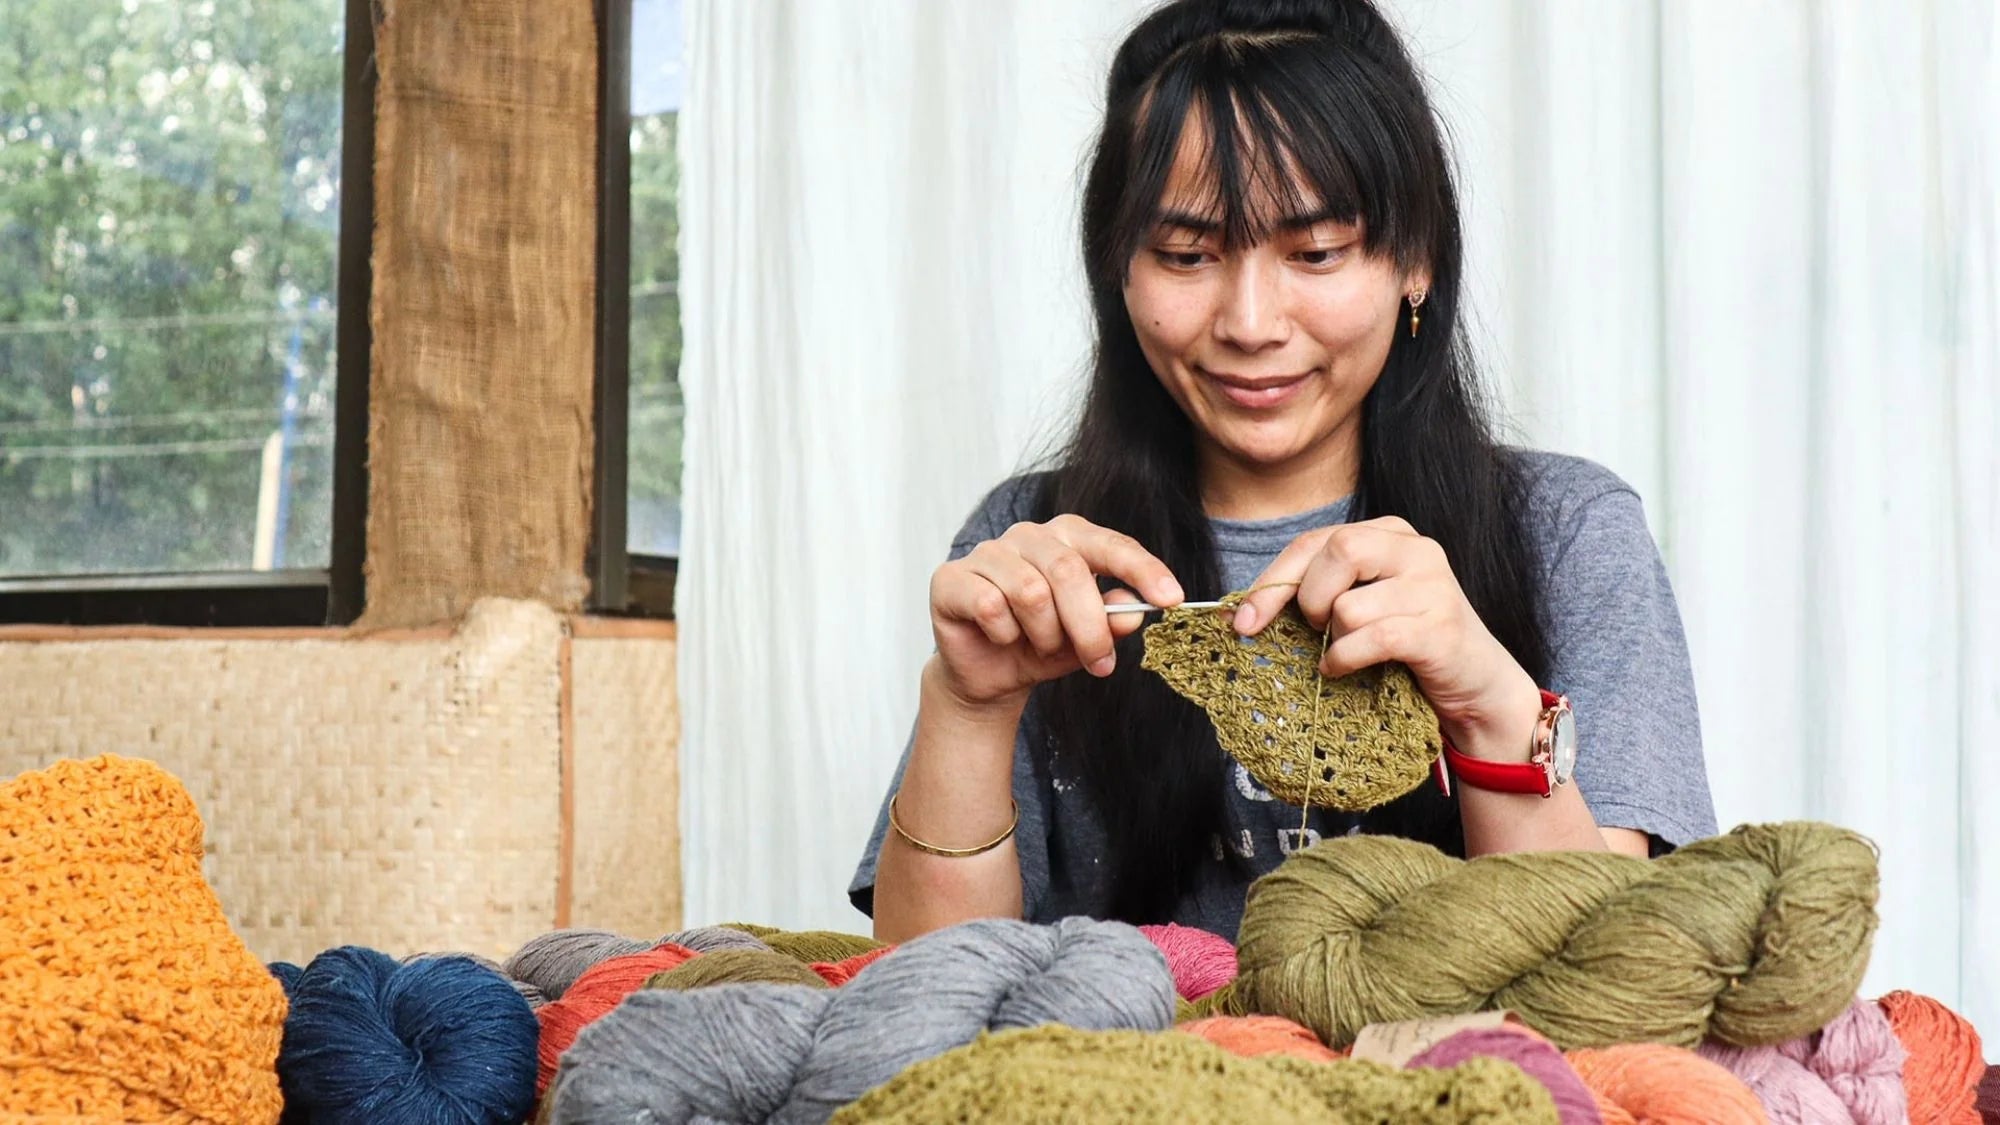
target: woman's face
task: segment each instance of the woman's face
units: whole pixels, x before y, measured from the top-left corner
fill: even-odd
[[[1312,212],[1320,203],[1312,192],[1301,192],[1306,213],[1279,215],[1265,241],[1224,251],[1220,212],[1204,161],[1205,131],[1192,119],[1183,135],[1159,208],[1159,222],[1131,263],[1123,295],[1138,341],[1154,373],[1201,434],[1201,454],[1212,469],[1217,458],[1240,475],[1263,476],[1294,468],[1350,464],[1358,455],[1360,406],[1383,369],[1395,330],[1406,328],[1402,300],[1428,280],[1404,275],[1389,259],[1364,255],[1362,227]],[[1280,204],[1252,196],[1251,206],[1270,209]]]

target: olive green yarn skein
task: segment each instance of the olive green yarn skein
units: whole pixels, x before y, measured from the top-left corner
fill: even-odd
[[[925,1125],[945,1121],[978,1121],[988,1125],[1030,1125],[1050,1121],[1085,1121],[1097,1125],[1147,1125],[1162,1121],[1238,1125],[1307,1121],[1346,1125],[1465,1125],[1498,1122],[1557,1125],[1558,1111],[1547,1089],[1510,1062],[1478,1057],[1453,1068],[1397,1070],[1367,1061],[1310,1062],[1287,1057],[1241,1058],[1195,1036],[1133,1031],[1081,1031],[1052,1024],[1035,1028],[982,1034],[975,1042],[913,1065],[833,1114],[832,1125]]]
[[[1707,1035],[1740,1047],[1772,1044],[1819,1029],[1847,1006],[1861,985],[1878,919],[1879,874],[1874,846],[1856,833],[1814,821],[1745,826],[1652,861],[1606,852],[1515,853],[1458,861],[1423,843],[1387,837],[1345,836],[1296,853],[1251,886],[1239,935],[1239,976],[1217,1002],[1228,1012],[1280,1014],[1308,1026],[1330,1045],[1345,1046],[1367,1024],[1505,1007],[1565,1049],[1631,1042],[1694,1045]]]
[[[646,980],[644,988],[688,990],[731,983],[763,983],[792,984],[821,989],[829,987],[824,979],[802,962],[775,951],[733,949],[718,951],[693,958],[670,970],[654,974]]]
[[[747,923],[725,923],[723,928],[739,930],[760,939],[773,950],[803,962],[836,962],[879,949],[884,943],[868,937],[831,931],[789,931]]]

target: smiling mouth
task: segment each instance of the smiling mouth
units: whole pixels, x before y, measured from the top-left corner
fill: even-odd
[[[1229,401],[1242,408],[1256,410],[1269,409],[1283,404],[1293,398],[1310,376],[1311,372],[1294,375],[1255,377],[1218,373],[1196,368],[1201,375],[1216,386]]]

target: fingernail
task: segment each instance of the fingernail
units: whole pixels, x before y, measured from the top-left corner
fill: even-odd
[[[1100,677],[1107,676],[1114,670],[1116,662],[1115,654],[1108,654],[1090,665],[1090,672]]]
[[[1233,627],[1240,633],[1247,634],[1255,630],[1257,622],[1257,613],[1254,607],[1247,604],[1240,607],[1233,620]]]

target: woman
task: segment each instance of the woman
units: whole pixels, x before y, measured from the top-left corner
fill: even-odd
[[[1498,447],[1481,410],[1460,314],[1462,238],[1449,161],[1423,85],[1395,32],[1368,0],[1175,0],[1140,23],[1117,52],[1084,199],[1083,240],[1097,333],[1094,368],[1078,430],[1054,470],[1006,481],[973,514],[930,586],[936,653],[924,668],[916,729],[850,893],[890,942],[980,915],[1048,920],[1070,914],[1192,925],[1234,937],[1248,883],[1297,848],[1331,834],[1366,830],[1421,839],[1457,854],[1603,847],[1645,856],[1715,831],[1685,642],[1672,594],[1634,492],[1609,472],[1582,460]],[[1457,782],[1449,796],[1429,785],[1366,815],[1313,812],[1311,830],[1221,752],[1204,714],[1140,667],[1142,614],[1107,614],[1107,604],[1139,597],[1161,606],[1255,588],[1233,621],[1240,634],[1257,633],[1290,601],[1330,637],[1323,670],[1334,676],[1389,660],[1408,664],[1438,715]],[[1581,737],[1573,774],[1541,749]]]

